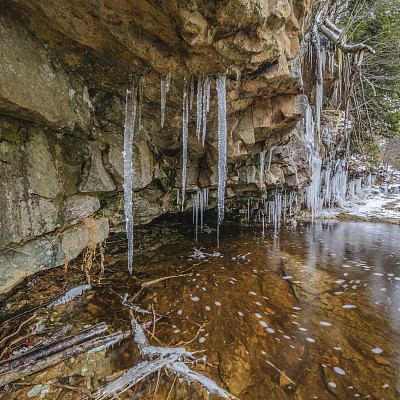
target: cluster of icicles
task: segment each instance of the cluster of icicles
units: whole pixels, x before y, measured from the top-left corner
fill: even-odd
[[[323,102],[323,76],[326,71],[332,76],[334,72],[335,46],[323,36],[319,34],[315,25],[308,42],[308,53],[311,65],[315,60],[316,65],[317,77],[315,100],[315,119],[311,106],[307,107],[304,124],[309,157],[309,164],[312,170],[311,184],[306,190],[305,197],[306,205],[312,214],[312,219],[320,213],[324,207],[341,206],[347,197],[353,198],[363,192],[362,187],[369,187],[373,184],[374,176],[352,180],[348,180],[348,155],[338,158],[333,150],[322,159],[320,153],[320,142],[322,138],[329,144],[332,138],[326,136],[325,132],[321,132],[321,118]],[[350,130],[353,124],[342,116],[335,130]],[[342,86],[342,79],[334,91],[333,97],[336,102],[341,98]],[[339,74],[342,74],[342,63],[339,59]],[[348,68],[344,68],[345,82]],[[319,140],[314,140],[316,132]]]
[[[128,269],[132,274],[133,254],[133,214],[132,179],[133,175],[132,154],[133,139],[136,125],[141,129],[141,107],[143,98],[144,76],[139,79],[133,80],[127,90],[126,101],[124,137],[124,149],[123,153],[124,161],[124,208],[126,220],[126,231],[128,243]],[[226,77],[223,73],[216,77],[216,86],[218,102],[218,215],[217,227],[224,221],[224,203],[226,180],[227,121],[226,116]],[[184,208],[184,204],[186,188],[188,141],[188,135],[189,113],[192,109],[195,91],[195,80],[192,76],[191,80],[184,78],[182,117],[182,183],[181,196],[182,212]],[[197,110],[196,133],[197,138],[204,147],[206,135],[207,117],[210,106],[210,99],[211,77],[206,76],[197,79]],[[171,85],[172,77],[170,72],[167,77],[161,79],[161,127],[164,127],[167,95]],[[203,219],[203,211],[208,203],[208,190],[198,192],[194,199],[194,211],[197,207],[196,216],[196,237],[197,235],[198,209],[200,208],[201,227]],[[139,122],[136,124],[137,113]],[[179,193],[177,200],[179,203]]]
[[[309,163],[312,169],[311,184],[306,190],[305,197],[307,208],[311,211],[312,219],[320,213],[324,207],[330,208],[334,206],[342,206],[346,198],[353,198],[362,194],[364,187],[369,188],[375,183],[376,176],[371,174],[363,178],[358,178],[349,180],[348,175],[348,164],[346,156],[339,159],[332,153],[326,157],[323,162],[320,153],[319,140],[315,140],[315,124],[311,107],[308,106],[304,121],[307,145],[309,152]]]
[[[257,199],[249,198],[247,204],[246,219],[249,223],[254,222],[262,224],[262,232],[264,237],[265,227],[267,223],[269,224],[273,223],[275,235],[281,227],[282,221],[285,225],[288,218],[294,215],[295,211],[299,207],[297,192],[295,191],[278,191],[276,190],[271,200],[263,199]]]

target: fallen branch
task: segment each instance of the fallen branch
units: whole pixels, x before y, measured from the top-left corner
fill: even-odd
[[[106,385],[102,387],[98,390],[96,400],[102,400],[115,395],[120,394],[127,390],[152,373],[156,372],[164,366],[169,362],[176,360],[176,356],[172,355],[165,359],[158,359],[150,361],[144,361],[134,367],[130,369],[126,372],[120,377]]]
[[[188,381],[200,383],[208,393],[213,393],[225,398],[234,399],[236,398],[219,387],[214,381],[200,374],[189,369],[181,360],[190,357],[194,354],[186,351],[183,347],[176,348],[168,347],[157,347],[149,345],[148,341],[142,328],[133,316],[133,312],[130,311],[131,322],[134,333],[134,340],[138,347],[142,357],[151,357],[152,361],[144,361],[130,369],[114,381],[103,387],[98,390],[96,400],[102,400],[111,396],[116,397],[140,381],[145,377],[155,372],[160,372],[161,368],[165,367],[178,374]]]
[[[47,368],[52,366],[69,358],[85,352],[92,351],[93,352],[102,350],[114,344],[118,341],[131,337],[132,333],[130,330],[126,332],[119,332],[106,336],[94,339],[77,345],[59,352],[52,354],[44,359],[35,360],[28,364],[16,369],[0,374],[0,387]]]
[[[108,330],[108,326],[104,323],[101,323],[65,338],[36,349],[32,349],[20,355],[12,357],[6,360],[0,362],[0,374],[7,372],[14,369],[17,369],[41,358],[44,358],[94,338],[99,336]]]
[[[142,283],[141,287],[144,288],[163,281],[174,278],[182,277],[190,275],[191,274],[186,274],[184,273],[210,260],[210,259],[215,256],[211,256],[206,259],[201,261],[190,267],[184,270],[181,274],[177,275],[170,276],[159,278],[146,282]]]
[[[142,283],[141,287],[148,287],[152,285],[156,284],[169,279],[182,277],[190,275],[191,274],[178,274],[180,275],[166,276],[168,277],[157,278],[157,279]]]

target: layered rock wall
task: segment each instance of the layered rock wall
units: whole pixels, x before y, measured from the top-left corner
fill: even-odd
[[[125,93],[131,75],[143,75],[145,82],[142,109],[142,128],[135,132],[133,155],[134,220],[136,224],[146,223],[164,213],[178,211],[177,191],[181,189],[182,161],[182,95],[184,77],[190,80],[205,75],[227,73],[228,153],[227,198],[233,202],[250,195],[266,196],[274,189],[300,189],[308,183],[309,173],[299,121],[307,105],[307,98],[302,92],[303,39],[319,5],[319,1],[277,0],[172,1],[130,0],[74,0],[66,3],[58,0],[4,0],[2,4],[3,13],[0,19],[0,186],[0,245],[4,260],[11,249],[68,226],[75,215],[80,219],[104,206],[104,214],[122,223],[121,200],[123,173],[123,140]],[[189,117],[188,168],[185,210],[192,209],[191,193],[204,188],[210,188],[211,203],[215,205],[218,153],[216,92],[213,80],[205,146],[196,137],[196,102]],[[170,72],[174,78],[168,94],[164,129],[160,123],[160,79]],[[260,180],[259,153],[267,150],[268,160],[271,149],[271,168],[266,168],[262,185]],[[1,293],[24,274],[0,288]],[[55,265],[50,258],[44,267]]]

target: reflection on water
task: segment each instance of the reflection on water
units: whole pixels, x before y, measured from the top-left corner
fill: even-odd
[[[277,238],[267,231],[263,239],[260,233],[227,229],[220,233],[220,245],[217,249],[215,235],[203,235],[197,242],[190,238],[178,245],[164,245],[144,261],[136,261],[136,269],[149,274],[142,277],[141,281],[178,274],[201,260],[207,260],[181,277],[173,278],[143,290],[135,300],[140,307],[163,313],[176,309],[175,317],[156,325],[155,338],[166,345],[182,345],[191,350],[204,351],[211,366],[198,365],[198,370],[216,381],[241,399],[397,399],[400,392],[400,285],[400,227],[388,224],[317,221],[314,225],[300,224],[296,228],[281,232]],[[105,321],[117,329],[127,329],[129,322],[126,310],[121,307],[119,298],[108,287],[122,295],[126,292],[134,296],[139,283],[125,274],[125,260],[119,259],[105,285],[61,310],[61,322],[76,320]],[[96,388],[105,376],[130,367],[140,359],[131,342],[109,349],[92,382]],[[175,382],[173,376],[163,378],[156,399],[207,398],[196,385]],[[154,380],[136,393],[137,398],[153,398]],[[127,392],[123,398],[132,398],[132,392]]]

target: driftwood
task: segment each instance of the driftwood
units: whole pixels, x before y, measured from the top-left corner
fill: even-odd
[[[155,372],[159,372],[163,366],[174,372],[189,382],[197,382],[209,393],[217,394],[218,396],[230,399],[237,399],[235,397],[219,387],[214,381],[192,370],[180,361],[183,359],[192,357],[193,353],[185,350],[185,348],[181,347],[174,348],[170,347],[156,347],[150,345],[141,326],[134,317],[132,311],[130,313],[132,327],[134,332],[134,340],[138,347],[142,357],[150,358],[150,361],[144,361],[130,369],[117,379],[102,387],[96,392],[96,400],[102,400],[111,397],[116,397],[149,375]]]
[[[44,358],[38,359],[33,359],[26,364],[20,365],[20,367],[0,374],[0,387],[47,368],[76,355],[86,352],[93,352],[102,350],[114,344],[119,341],[127,338],[131,336],[132,332],[130,330],[126,332],[119,332],[84,342],[50,355]]]
[[[164,359],[157,359],[149,361],[144,361],[134,367],[130,369],[126,372],[120,377],[106,385],[102,387],[98,390],[96,400],[102,400],[115,395],[120,394],[127,390],[146,377],[151,374],[158,371],[168,363],[171,362],[176,361],[177,358],[174,354]]]
[[[0,362],[0,374],[20,367],[36,360],[47,357],[71,347],[99,336],[105,333],[109,329],[105,323],[101,323],[99,324],[57,341],[41,347],[32,349],[20,355],[4,360]]]

